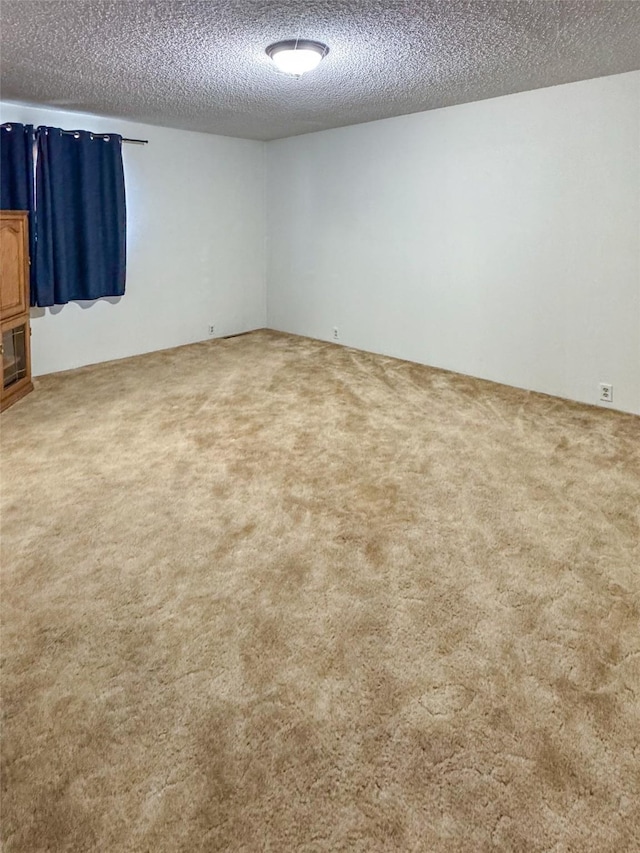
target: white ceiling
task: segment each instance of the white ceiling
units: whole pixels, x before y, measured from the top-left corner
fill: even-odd
[[[3,0],[1,7],[1,89],[3,98],[139,120],[145,122],[239,137],[267,140],[640,68],[640,4],[634,0],[386,0],[217,0],[210,2],[130,2]],[[331,51],[316,70],[297,80],[278,73],[264,52],[272,41],[299,36],[324,41]]]

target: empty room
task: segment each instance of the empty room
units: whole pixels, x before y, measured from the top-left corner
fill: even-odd
[[[0,206],[2,377],[0,428],[1,638],[1,844],[6,853],[235,851],[387,853],[637,853],[640,849],[640,2],[598,0],[165,0],[1,0]]]

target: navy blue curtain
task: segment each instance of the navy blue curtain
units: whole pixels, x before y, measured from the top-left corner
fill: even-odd
[[[33,125],[25,125],[18,123],[11,123],[0,127],[0,210],[24,210],[29,212],[30,259],[35,258],[36,223],[35,218],[34,189],[34,152],[35,134]],[[30,272],[31,280],[31,304],[35,304],[35,266],[32,261]]]
[[[36,188],[37,224],[35,305],[42,306],[67,303],[72,300],[94,300],[102,297],[123,295],[125,287],[126,245],[126,211],[124,177],[121,150],[122,138],[114,134],[106,136],[94,135],[87,131],[63,132],[61,128],[39,127],[37,134]]]

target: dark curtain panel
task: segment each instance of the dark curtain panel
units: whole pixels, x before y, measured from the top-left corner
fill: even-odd
[[[86,131],[64,132],[59,128],[39,127],[37,164],[36,168],[37,232],[36,264],[37,268],[36,305],[43,306],[66,303],[72,300],[94,300],[102,297],[123,295],[125,287],[126,241],[126,214],[124,177],[121,150],[122,139],[119,135],[95,136]]]
[[[36,231],[34,193],[34,151],[35,135],[33,125],[25,125],[18,123],[11,123],[0,128],[0,210],[29,210],[29,233],[31,266],[30,270],[31,284],[31,304],[35,304],[35,251]]]

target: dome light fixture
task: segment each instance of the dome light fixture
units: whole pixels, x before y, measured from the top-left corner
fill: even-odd
[[[316,41],[304,39],[293,39],[276,42],[266,48],[266,52],[280,71],[293,76],[299,77],[303,74],[315,68],[329,51],[327,45]]]

